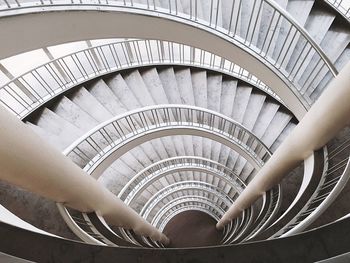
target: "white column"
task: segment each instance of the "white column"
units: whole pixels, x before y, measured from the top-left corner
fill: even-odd
[[[0,175],[0,179],[28,190],[57,202],[63,203],[67,206],[83,212],[88,212],[97,211],[109,224],[129,229],[133,229],[135,233],[150,237],[154,240],[168,244],[167,237],[143,219],[133,210],[127,206],[119,199],[81,169],[61,153],[45,142],[13,115],[8,112],[2,107],[0,107],[0,164],[1,170]]]
[[[241,215],[242,211],[247,208],[267,191],[280,182],[284,176],[302,161],[312,154],[312,152],[321,148],[331,139],[344,127],[349,124],[350,116],[350,63],[348,63],[340,73],[329,85],[328,87],[314,104],[297,126],[280,146],[269,160],[245,189],[217,224],[217,228],[221,229],[232,220]]]

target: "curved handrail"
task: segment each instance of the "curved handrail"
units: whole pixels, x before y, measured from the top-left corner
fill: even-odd
[[[127,69],[145,66],[158,65],[180,65],[206,68],[211,70],[215,70],[242,80],[258,88],[267,93],[283,104],[280,98],[268,87],[256,77],[237,65],[219,56],[210,53],[201,49],[192,47],[182,44],[159,40],[130,40],[126,41],[121,41],[83,49],[50,61],[34,68],[20,75],[1,86],[0,90],[2,93],[0,100],[9,110],[22,119],[26,117],[45,103],[66,91],[80,84],[100,76]]]
[[[142,186],[137,187],[137,190],[133,191],[124,201],[127,205],[132,206],[133,203],[137,202],[138,199],[135,198],[139,197],[142,193],[142,191],[146,190],[149,185],[153,183],[155,183],[153,182],[161,177],[157,176],[155,179],[150,181],[145,184],[140,185]],[[196,169],[193,167],[189,166],[185,167],[186,171],[196,171],[205,173],[210,174],[224,181],[225,181],[226,185],[230,185],[231,189],[235,188],[235,186],[232,182],[231,180],[227,180],[222,174],[220,175],[215,175],[215,173],[213,169],[209,169],[201,167],[202,168]],[[170,172],[179,172],[184,171],[184,167],[180,167],[175,169],[171,169]],[[159,176],[163,177],[163,173],[160,173]],[[179,182],[176,179],[175,182]]]
[[[176,183],[172,184],[164,188],[159,191],[148,200],[141,210],[140,214],[143,218],[147,219],[152,210],[157,207],[157,204],[163,200],[167,196],[179,191],[191,189],[197,189],[197,190],[215,194],[229,207],[234,201],[228,196],[219,188],[207,183],[198,181],[183,181]]]
[[[192,106],[176,105],[158,105],[135,110],[115,117],[98,126],[79,139],[63,152],[66,155],[72,157],[70,154],[77,150],[73,156],[74,157],[77,152],[80,157],[84,156],[85,161],[82,165],[80,162],[81,167],[92,167],[102,161],[101,157],[110,152],[110,151],[119,145],[115,142],[124,141],[128,138],[128,133],[132,137],[139,133],[144,134],[151,130],[147,125],[150,124],[157,128],[163,128],[170,125],[174,129],[175,120],[181,127],[185,127],[187,121],[189,125],[196,125],[203,128],[206,126],[212,135],[217,131],[211,125],[216,126],[220,131],[220,135],[226,135],[230,141],[238,141],[245,151],[250,151],[252,155],[262,161],[270,157],[270,153],[266,146],[262,143],[244,127],[225,116],[211,111]],[[128,131],[121,132],[122,127],[129,127]],[[240,140],[234,140],[235,136],[239,136]],[[90,169],[87,169],[89,173],[95,171]],[[249,140],[248,146],[244,143]],[[131,116],[138,117],[134,120]],[[118,122],[123,119],[124,123]],[[114,136],[119,133],[119,137]],[[112,149],[109,145],[113,145]]]
[[[217,187],[213,187],[212,185],[200,182],[192,181],[187,181],[183,182],[174,184],[162,189],[149,200],[144,207],[140,214],[145,218],[148,218],[153,209],[158,206],[158,203],[168,196],[182,190],[182,188],[189,189],[197,189],[201,191],[207,191],[211,192],[214,191],[215,196],[219,196],[219,198],[225,198],[225,196],[221,196],[220,191],[219,193]],[[244,226],[247,226],[247,224],[251,223],[251,219],[252,213],[248,213],[244,212],[244,218],[249,220],[245,220]],[[226,210],[230,205],[223,199],[221,200],[224,201],[225,205],[222,209]],[[165,225],[167,220],[164,220],[161,226],[162,230]],[[164,206],[159,210],[158,210],[157,214],[163,210]],[[185,196],[178,199],[187,198]],[[167,218],[170,220],[171,216]],[[251,211],[251,208],[247,210]],[[229,199],[227,201],[231,202]],[[232,232],[231,236],[234,234]],[[201,187],[197,186],[201,185]],[[211,206],[208,207],[212,208]]]
[[[97,126],[74,142],[71,146],[64,151],[64,154],[73,159],[79,166],[83,168],[88,172],[98,177],[106,166],[98,167],[107,159],[113,159],[113,152],[116,156],[123,154],[120,152],[114,153],[123,146],[135,140],[135,138],[143,138],[148,135],[152,135],[157,131],[163,130],[167,131],[168,136],[170,131],[180,133],[180,130],[176,131],[176,129],[192,129],[204,131],[209,136],[215,140],[217,136],[223,139],[222,143],[226,142],[240,151],[242,155],[251,160],[254,167],[261,167],[271,155],[267,147],[258,138],[242,125],[229,118],[224,115],[205,109],[193,106],[188,106],[172,104],[170,105],[156,105],[134,110],[117,116]]]
[[[26,230],[20,229],[4,223],[0,223],[0,235],[8,237],[2,240],[1,247],[1,252],[7,254],[18,256],[27,260],[38,262],[62,261],[63,262],[80,262],[82,255],[94,255],[98,254],[100,262],[108,263],[114,262],[122,256],[125,262],[135,262],[141,258],[145,259],[145,263],[152,262],[161,262],[165,259],[171,259],[175,262],[198,260],[196,261],[219,262],[223,255],[233,262],[248,262],[258,258],[263,262],[298,262],[301,258],[306,262],[314,262],[340,255],[349,251],[350,235],[350,218],[345,218],[331,224],[291,237],[284,238],[254,243],[249,243],[216,247],[207,247],[188,249],[163,249],[156,252],[152,249],[138,248],[117,248],[113,249],[101,246],[93,246],[79,242],[44,235]],[[65,247],[67,253],[62,253],[62,247]],[[344,242],[333,242],[340,239]],[[28,244],[31,244],[31,249],[28,249]],[[270,255],[274,255],[273,259]]]
[[[92,234],[94,231],[91,229],[88,234],[83,228],[88,227],[90,228],[91,226],[88,222],[80,220],[77,220],[71,216],[67,209],[63,204],[59,203],[57,203],[57,207],[64,220],[68,226],[76,236],[78,236],[80,239],[89,244],[105,245],[106,244],[100,240],[104,238],[101,236],[97,237]]]
[[[155,11],[181,17],[197,22],[218,30],[222,29],[218,23],[217,11],[219,13],[220,0],[216,0],[216,6],[214,6],[213,0],[211,0],[211,4],[209,12],[210,14],[210,21],[202,20],[198,15],[198,10],[200,7],[197,0],[195,0],[195,6],[191,3],[189,13],[182,13],[178,10],[179,0],[174,0],[174,3],[172,7],[172,1],[164,1],[163,5],[154,1],[147,0],[147,5],[140,3],[138,3],[134,0],[125,0],[121,1],[109,0],[80,0],[76,2],[73,0],[66,1],[58,0],[35,0],[31,1],[21,0],[16,0],[14,4],[10,4],[7,0],[3,0],[6,5],[0,7],[4,7],[1,11],[5,11],[10,9],[15,10],[41,6],[43,7],[59,5],[71,5],[75,6],[79,5],[84,6],[84,5],[117,6],[122,6],[151,11]],[[274,12],[281,16],[294,26],[297,30],[311,45],[324,61],[331,71],[333,75],[337,75],[337,70],[318,44],[313,39],[310,35],[291,15],[272,0],[262,0],[262,3],[266,4],[272,8]],[[343,0],[336,6],[334,1],[326,0],[331,3],[335,7],[340,7]],[[233,10],[232,9],[230,22],[232,22]],[[241,8],[241,4],[240,2],[239,8]],[[235,8],[234,4],[231,8]],[[249,24],[253,23],[251,20]],[[164,5],[168,5],[168,7],[164,6]],[[253,9],[255,9],[254,5]]]
[[[182,207],[186,205],[196,205],[201,206],[208,211],[206,212],[215,219],[219,219],[222,214],[223,210],[216,205],[212,203],[207,200],[201,199],[196,200],[192,198],[184,198],[181,200],[177,200],[169,204],[171,205],[165,209],[161,211],[161,214],[159,218],[153,217],[152,220],[156,219],[160,222],[157,222],[159,223],[154,225],[163,225],[165,221],[163,217],[168,217],[168,215],[176,211]]]
[[[244,240],[248,240],[255,237],[257,235],[262,231],[268,227],[272,220],[276,215],[279,210],[282,200],[281,187],[282,186],[278,185],[275,187],[270,191],[269,190],[270,200],[266,213],[263,215],[258,214],[257,221],[256,219],[257,224],[251,232]],[[262,215],[262,219],[260,221],[259,219]]]
[[[147,167],[138,173],[130,180],[128,182],[120,192],[119,191],[118,197],[123,200],[130,204],[131,200],[135,197],[138,191],[142,190],[143,185],[147,185],[147,183],[170,169],[173,173],[174,169],[172,168],[178,168],[180,169],[188,167],[197,168],[197,167],[204,168],[211,171],[227,182],[237,189],[238,192],[242,191],[246,185],[241,178],[237,175],[232,170],[219,163],[206,158],[195,156],[182,156],[178,157],[174,157],[165,159],[157,162]]]
[[[93,7],[98,10],[103,7],[110,8],[118,8],[123,12],[135,12],[139,14],[143,11],[148,15],[157,16],[161,15],[169,19],[175,18],[184,22],[189,22],[198,27],[210,29],[213,32],[217,32],[246,48],[273,68],[282,76],[285,77],[294,88],[294,92],[297,97],[302,100],[304,105],[309,105],[314,101],[301,90],[311,85],[319,72],[325,68],[333,75],[337,75],[337,70],[318,44],[312,38],[304,28],[300,25],[284,10],[273,1],[269,0],[262,0],[259,5],[254,4],[248,12],[249,22],[248,27],[237,31],[237,27],[242,5],[241,0],[238,5],[233,2],[231,7],[227,7],[229,22],[226,26],[218,22],[218,13],[222,0],[217,0],[216,3],[212,0],[209,9],[209,17],[201,17],[198,11],[200,7],[197,0],[195,0],[195,5],[192,5],[192,0],[188,10],[182,11],[177,8],[180,6],[179,0],[174,0],[174,4],[170,1],[162,1],[159,3],[147,1],[147,4],[143,4],[137,3],[133,0],[118,1],[108,0],[102,1],[86,0],[82,0],[76,3],[74,1],[62,0],[59,1],[53,0],[46,2],[43,0],[24,4],[20,0],[17,6],[8,5],[1,11],[6,15],[12,15],[7,11],[17,11],[13,13],[24,11],[37,12],[39,7],[40,12],[53,8],[66,6],[71,9],[75,7],[77,9],[82,10],[82,8]],[[305,43],[300,54],[296,56],[297,60],[291,68],[287,69],[285,59],[289,49],[285,51],[285,46],[294,45],[293,42],[301,38]],[[253,39],[263,32],[257,32],[256,27],[263,11],[267,10],[273,14],[269,19],[268,23],[269,25],[263,37],[262,48]],[[288,32],[283,41],[284,43],[283,47],[277,54],[270,49],[281,26],[285,28]],[[317,56],[317,63],[312,67],[316,75],[311,74],[301,86],[298,84],[300,75],[313,56]]]
[[[350,158],[349,153],[350,139],[347,139],[340,144],[340,146],[328,153],[327,160],[326,158],[327,164],[323,171],[319,185],[313,195],[299,212],[295,219],[288,224],[283,230],[282,237],[292,235],[301,232],[306,228],[314,221],[330,206],[345,186],[350,177]],[[340,155],[344,155],[345,152],[346,157],[339,162],[336,158]],[[334,158],[336,163],[330,163]]]
[[[238,176],[233,173],[231,169],[228,169],[224,166],[216,162],[201,157],[191,156],[184,156],[180,157],[175,157],[166,159],[155,163],[144,169],[133,177],[124,187],[119,193],[118,197],[125,201],[129,206],[137,194],[143,189],[142,186],[150,184],[161,175],[161,176],[171,170],[171,172],[177,172],[173,168],[181,169],[187,167],[209,167],[210,170],[218,166],[220,170],[213,172],[219,175],[223,172],[231,175],[239,181],[240,185],[238,187],[242,189],[237,191],[240,192],[246,185]],[[251,234],[261,232],[267,226],[278,211],[281,200],[281,188],[279,184],[278,186],[269,191],[267,195],[268,197],[264,196],[264,201],[269,197],[270,199],[265,209],[265,201],[261,211],[265,210],[266,214],[259,216],[258,224],[254,229]],[[232,177],[228,175],[230,179]]]
[[[190,195],[185,195],[187,196],[182,196],[174,199],[172,202],[167,204],[160,210],[155,214],[151,222],[152,225],[158,227],[161,220],[174,206],[179,204],[183,202],[192,201],[195,203],[198,202],[202,202],[212,206],[219,213],[215,213],[215,215],[219,218],[223,215],[225,211],[214,203],[213,202],[213,201],[208,198],[200,196]]]

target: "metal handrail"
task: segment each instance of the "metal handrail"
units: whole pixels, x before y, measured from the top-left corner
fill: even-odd
[[[189,180],[175,183],[168,186],[164,188],[159,191],[148,200],[141,210],[140,215],[146,219],[149,215],[152,210],[157,206],[157,203],[161,202],[165,197],[180,191],[184,190],[195,189],[201,191],[210,193],[215,194],[229,207],[233,202],[232,198],[225,193],[220,188],[204,182],[198,181],[193,181]]]
[[[159,225],[163,225],[164,221],[164,217],[168,217],[168,215],[178,210],[182,207],[188,205],[196,205],[201,206],[208,211],[208,215],[209,213],[213,218],[218,219],[222,216],[224,211],[220,208],[214,204],[208,201],[209,200],[201,199],[196,200],[189,198],[185,198],[181,200],[177,200],[171,203],[170,204],[168,208],[163,211],[162,209],[162,212],[161,217],[157,219],[157,227],[159,227]],[[153,221],[154,217],[152,220]]]
[[[348,21],[350,22],[350,8],[349,1],[347,0],[324,0],[325,2],[340,14]],[[347,2],[347,8],[345,3],[345,2]]]
[[[87,171],[93,173],[96,168],[113,153],[136,138],[143,137],[159,130],[173,131],[177,129],[188,129],[204,131],[209,134],[214,139],[218,136],[237,148],[242,151],[242,154],[251,159],[252,163],[255,167],[261,167],[267,160],[271,154],[267,147],[258,138],[242,125],[223,115],[213,111],[193,106],[188,106],[172,104],[170,105],[161,105],[151,106],[127,112],[102,123],[78,139],[68,148],[63,153],[70,158]]]
[[[138,200],[136,199],[140,194],[141,196],[141,191],[145,190],[147,187],[147,185],[145,184],[140,185],[142,186],[138,186],[136,191],[129,194],[131,195],[125,200],[124,201],[127,205],[131,206]],[[198,170],[188,165],[186,170],[191,171],[191,170],[204,172],[205,173],[213,172],[212,168],[211,170],[205,169],[200,169]],[[226,181],[226,185],[228,185],[232,188],[230,189],[234,188],[234,185],[232,183],[232,182],[227,181],[226,178],[223,179],[223,175],[221,174],[216,176],[219,178]],[[181,172],[183,167],[178,167],[180,168],[174,170],[174,172]],[[154,182],[154,180],[158,179],[158,177],[156,177],[156,179],[149,181],[146,183],[150,184]],[[162,172],[158,175],[162,176]],[[180,182],[176,180],[175,180],[175,182]],[[214,173],[211,174],[215,176]]]
[[[218,71],[242,80],[260,89],[273,97],[283,104],[281,100],[272,90],[256,77],[237,65],[221,57],[200,49],[181,44],[159,40],[131,40],[127,41],[121,41],[83,49],[50,61],[34,68],[24,73],[9,81],[0,87],[0,101],[3,105],[20,118],[24,118],[48,101],[68,90],[82,83],[100,76],[127,69],[145,66],[158,65],[178,65],[200,67]]]
[[[232,204],[233,200],[219,188],[210,184],[204,182],[198,181],[188,181],[184,181],[175,183],[168,186],[164,188],[159,191],[148,200],[139,213],[145,220],[149,220],[148,219],[153,210],[159,206],[158,204],[165,198],[174,194],[177,192],[187,190],[185,191],[192,190],[196,190],[200,192],[207,192],[212,194],[217,197],[226,205],[225,210]]]
[[[312,38],[304,28],[300,25],[284,10],[272,0],[262,0],[259,5],[255,3],[248,12],[249,22],[246,29],[238,29],[238,20],[240,15],[242,4],[241,0],[237,5],[233,1],[231,8],[226,11],[230,11],[229,24],[225,25],[219,22],[218,18],[220,5],[225,1],[221,0],[210,0],[211,5],[209,9],[209,17],[200,16],[198,0],[194,0],[194,6],[191,0],[189,10],[178,10],[180,5],[179,0],[167,1],[161,1],[159,4],[154,1],[146,0],[148,4],[140,4],[132,0],[117,1],[111,0],[80,0],[75,2],[74,0],[43,0],[23,3],[23,1],[17,0],[16,4],[12,5],[5,0],[7,4],[2,11],[4,14],[9,10],[25,10],[30,11],[33,6],[34,9],[40,7],[40,13],[51,7],[80,7],[93,7],[98,10],[103,7],[114,8],[119,8],[118,11],[127,12],[134,12],[147,11],[147,15],[163,16],[170,19],[175,16],[177,20],[185,22],[187,21],[202,28],[210,28],[211,32],[217,32],[246,48],[273,68],[293,86],[294,92],[298,98],[304,100],[303,104],[310,105],[313,101],[309,96],[303,92],[304,88],[314,85],[317,78],[318,73],[326,68],[333,76],[337,75],[337,71],[335,67],[321,48]],[[297,57],[291,68],[287,68],[288,61],[285,60],[291,46],[295,44],[299,40],[305,40],[301,54],[292,57]],[[288,32],[283,40],[283,45],[279,53],[271,50],[272,43],[275,41],[276,33],[282,25]],[[269,25],[265,32],[257,32],[257,24],[264,10],[271,11],[272,15],[269,19],[268,24]],[[316,56],[317,61],[311,70],[316,73],[309,75],[304,83],[300,84],[299,81],[304,68],[310,68],[309,61]],[[262,46],[254,42],[254,38],[264,33]]]
[[[256,226],[251,232],[244,240],[250,239],[254,237],[260,233],[262,231],[268,227],[272,220],[278,212],[282,201],[281,187],[282,186],[278,185],[272,189],[269,193],[270,197],[270,202],[268,206],[268,209],[262,219],[258,222]],[[259,215],[257,219],[258,219],[260,215]],[[263,211],[263,209],[260,210]]]
[[[197,125],[203,129],[206,125],[212,134],[216,133],[215,127],[219,130],[221,135],[227,135],[229,140],[237,142],[247,151],[259,158],[263,157],[265,161],[271,154],[266,146],[261,142],[243,126],[235,122],[229,118],[216,112],[192,106],[176,105],[159,105],[157,106],[151,106],[129,112],[118,116],[101,124],[79,139],[63,152],[64,154],[71,157],[72,152],[78,153],[80,157],[84,156],[85,162],[80,166],[85,167],[93,165],[93,164],[88,165],[91,159],[94,164],[101,161],[104,153],[109,153],[110,145],[119,145],[115,142],[123,141],[127,138],[129,139],[139,133],[145,134],[151,130],[147,125],[152,125],[156,127],[166,128],[169,125],[174,128],[175,120],[183,127],[187,124],[191,125]],[[126,126],[129,127],[128,133],[120,133],[121,129]],[[145,126],[139,126],[142,122]],[[113,137],[119,133],[119,137]],[[235,139],[236,135],[240,140]],[[121,120],[126,121],[122,124]],[[137,120],[131,116],[137,117]],[[96,136],[97,133],[101,136]],[[249,144],[244,143],[249,141]],[[253,146],[253,149],[248,148]],[[108,149],[104,151],[101,149]]]
[[[344,188],[350,177],[350,157],[349,155],[350,139],[346,139],[339,147],[328,153],[326,160],[326,165],[323,171],[320,182],[312,196],[294,219],[282,229],[280,236],[284,237],[298,233],[302,231],[306,228],[324,212],[332,203]],[[331,165],[331,161],[341,154],[346,153],[346,158]]]
[[[161,174],[170,170],[174,173],[174,168],[198,168],[196,167],[204,168],[209,171],[213,171],[217,175],[228,183],[229,182],[235,188],[237,192],[241,192],[245,187],[246,185],[240,177],[234,173],[234,171],[219,163],[202,157],[194,156],[183,156],[179,157],[174,157],[165,159],[157,162],[149,166],[138,173],[130,180],[128,182],[120,192],[119,191],[118,197],[123,200],[128,204],[130,203],[144,185],[148,185],[148,182],[152,182],[154,178],[158,178],[160,173]]]
[[[211,199],[204,197],[192,195],[185,195],[187,196],[182,196],[175,199],[170,203],[167,204],[160,210],[155,214],[151,222],[152,225],[158,228],[159,227],[159,223],[161,222],[163,217],[172,210],[174,206],[180,203],[185,202],[191,201],[194,203],[198,202],[202,202],[210,205],[218,212],[211,215],[216,215],[219,219],[225,212],[225,210],[215,204]]]
[[[247,185],[242,180],[229,169],[218,163],[201,157],[189,156],[185,156],[181,157],[175,157],[163,160],[155,163],[146,168],[133,177],[124,187],[117,196],[129,205],[133,202],[139,192],[145,190],[145,187],[150,184],[159,177],[171,170],[171,172],[178,172],[174,168],[180,169],[184,168],[207,167],[210,169],[214,169],[219,167],[220,171],[213,170],[217,175],[221,176],[222,172],[233,175],[229,176],[222,175],[223,176],[231,179],[233,177],[238,180],[240,185],[236,185],[238,193]],[[258,233],[264,229],[278,211],[281,200],[281,187],[279,185],[268,192],[268,197],[264,196],[264,200],[270,198],[267,211],[253,231],[252,233]],[[230,186],[235,188],[235,183]],[[264,206],[263,204],[262,210],[264,210]]]

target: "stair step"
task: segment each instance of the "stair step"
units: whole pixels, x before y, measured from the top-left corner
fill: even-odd
[[[232,27],[232,23],[230,20],[232,8],[233,4],[234,4],[238,5],[238,1],[230,0],[224,0],[226,1],[221,1],[222,9],[222,20],[223,28],[228,29],[231,23],[231,29]],[[233,17],[237,17],[237,13],[235,13]],[[235,10],[237,10],[236,8]]]
[[[127,84],[123,78],[120,74],[115,74],[111,79],[105,80],[108,86],[114,94],[119,100],[127,109],[128,110],[130,110],[143,107],[141,105],[136,98],[133,93],[129,88]]]
[[[291,122],[290,121],[284,129],[276,139],[274,143],[273,143],[271,147],[271,151],[274,152],[278,147],[287,137],[290,133],[295,128],[296,124]]]
[[[177,104],[181,104],[181,101],[180,94],[175,75],[174,71],[172,67],[168,67],[157,71],[159,72],[158,73],[159,79],[162,85],[164,93],[163,97],[165,101],[163,103]],[[185,148],[187,148],[186,143],[181,137],[173,137],[173,142],[176,150],[179,155],[186,155],[186,152],[190,152],[190,150]]]
[[[180,102],[181,104],[190,105],[195,105],[194,93],[193,93],[191,81],[191,72],[189,68],[184,68],[179,69],[174,69],[174,72],[178,89],[180,98]],[[194,151],[194,141],[192,137],[193,136],[184,136],[184,139],[186,154],[192,156],[195,154]]]
[[[266,101],[263,106],[259,114],[259,116],[252,130],[255,135],[259,138],[261,138],[269,126],[274,117],[278,111],[280,107],[277,103],[269,101]]]
[[[96,82],[92,83],[94,84],[89,85],[88,90],[100,103],[106,109],[114,116],[117,116],[127,111],[127,110],[124,106],[114,94],[104,81],[101,79]]]
[[[238,20],[238,23],[237,28],[240,28],[237,31],[242,38],[245,39],[249,38],[252,31],[253,24],[250,21],[251,15],[253,19],[254,18],[258,15],[258,7],[256,3],[254,6],[255,1],[253,0],[243,0],[245,1],[240,1],[241,8]]]
[[[86,112],[70,100],[67,97],[63,96],[52,110],[58,115],[67,121],[76,126],[80,129],[83,130],[87,131],[91,129],[99,123],[94,119]]]
[[[209,73],[211,74],[207,74],[207,87],[208,109],[216,112],[220,112],[220,108],[221,104],[220,100],[221,98],[222,78],[222,74],[215,74]],[[215,161],[218,161],[221,144],[214,142],[216,141],[211,141],[209,145],[211,145],[211,152],[209,158]]]
[[[42,128],[27,121],[26,123],[27,127],[34,131],[37,135],[57,149],[61,151],[63,151],[65,148],[64,143],[62,143],[59,137],[47,131]]]
[[[86,112],[99,123],[106,121],[112,118],[113,116],[98,100],[83,87],[81,87],[75,92],[69,96],[70,100],[73,102]]]
[[[175,69],[174,72],[177,84],[179,91],[181,104],[195,105],[195,101],[191,80],[191,72],[189,68],[181,68],[179,69]]]
[[[192,86],[194,94],[195,101],[195,105],[199,107],[207,108],[207,99],[208,101],[207,94],[207,75],[206,71],[192,70]]]
[[[301,25],[305,25],[313,6],[315,1],[313,0],[299,0],[293,1],[289,0],[288,2],[287,9],[288,13]]]
[[[238,81],[227,78],[225,78],[222,82],[221,96],[220,103],[220,112],[225,115],[231,118],[233,113],[234,101],[236,93]],[[227,161],[229,156],[230,150],[227,146],[222,145],[220,150],[219,159],[218,159],[220,163],[225,164],[226,164]]]
[[[254,169],[254,168],[250,163],[246,161],[243,167],[242,168],[240,173],[240,177],[247,183],[248,183],[248,179]]]
[[[151,96],[147,89],[147,87],[144,82],[141,75],[138,70],[134,70],[132,71],[127,73],[123,75],[125,82],[139,103],[141,106],[155,105],[155,102]]]
[[[252,130],[256,122],[260,112],[264,104],[266,97],[267,96],[257,93],[252,93],[249,100],[245,113],[244,112],[243,126],[250,130]]]
[[[158,104],[169,104],[169,101],[165,92],[164,93],[163,85],[161,81],[157,71],[156,68],[151,68],[141,72],[142,77],[145,84],[155,103]]]
[[[229,117],[232,117],[234,103],[234,99],[236,95],[237,86],[238,82],[237,80],[228,79],[224,79],[222,83],[221,95],[220,104],[220,113],[221,113]]]
[[[310,13],[313,6],[314,2],[313,0],[307,1],[289,1],[287,6],[287,10],[296,21],[302,26],[304,26]],[[303,46],[302,45],[304,42],[300,40],[300,35],[298,35],[290,45],[288,45],[289,52],[287,54],[283,64],[282,65],[283,68],[287,68],[287,73],[291,70],[297,59],[299,54],[302,50]]]
[[[218,112],[220,112],[220,105],[221,105],[220,101],[221,97],[222,79],[222,75],[220,74],[208,74],[207,77],[207,96],[208,100],[207,105],[208,109]]]
[[[312,100],[316,100],[327,86],[333,78],[333,77],[332,73],[328,72],[322,79],[320,77],[319,79],[314,81],[314,87],[309,89],[308,88],[307,95],[311,97]],[[339,70],[340,70],[347,64],[350,59],[350,45],[348,45],[348,46],[342,53],[336,61],[335,63],[335,67]]]
[[[238,86],[235,97],[234,102],[232,118],[236,121],[240,123],[242,123],[244,119],[244,114],[247,108],[248,103],[251,95],[252,89],[250,86],[244,85],[243,84]]]
[[[346,31],[340,27],[335,27],[330,30],[327,33],[321,44],[321,46],[331,61],[336,61],[343,53],[347,48],[350,42],[350,31]],[[302,80],[310,80],[305,82],[305,85],[310,87],[306,94],[310,94],[318,85],[323,78],[324,78],[328,71],[326,67],[321,68],[322,65],[319,65],[310,75],[309,77],[304,73]],[[338,41],[334,41],[335,38]],[[314,63],[312,66],[316,64]]]
[[[325,36],[320,45],[331,61],[336,61],[337,59],[347,47],[350,41],[350,31],[338,26],[332,26]],[[323,67],[323,63],[319,63],[319,56],[317,55],[307,57],[309,62],[306,67],[301,69],[298,79],[300,84],[312,89],[315,87],[313,82],[318,83],[326,75],[327,71],[327,67]]]
[[[265,132],[262,138],[262,140],[265,144],[268,148],[269,147],[274,143],[276,139],[286,126],[292,118],[290,115],[279,111],[280,112],[277,112],[270,124],[268,128]]]
[[[80,136],[82,135],[82,132],[78,128],[59,116],[50,110],[46,108],[44,108],[36,124],[38,126],[54,135],[55,135],[60,138],[60,141],[62,145],[62,147],[67,147],[75,140]]]

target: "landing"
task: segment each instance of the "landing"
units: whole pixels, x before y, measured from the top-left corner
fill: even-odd
[[[198,211],[186,211],[177,215],[169,221],[165,227],[163,232],[170,238],[171,242],[172,243],[168,246],[173,248],[194,247],[208,246],[219,245],[224,234],[220,231],[216,230],[216,221],[206,213]]]

